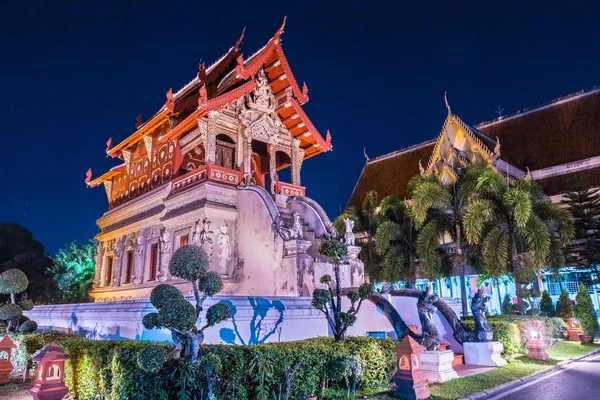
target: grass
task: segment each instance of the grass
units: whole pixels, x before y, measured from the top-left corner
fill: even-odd
[[[547,350],[550,358],[544,361],[535,360],[529,359],[522,355],[518,355],[505,366],[493,370],[487,373],[457,379],[441,384],[435,384],[430,386],[431,400],[442,400],[457,399],[524,377],[545,369],[562,361],[582,356],[600,348],[600,344],[582,344],[578,342],[572,342],[559,340],[556,344]]]

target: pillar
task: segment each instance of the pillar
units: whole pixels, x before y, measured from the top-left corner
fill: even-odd
[[[114,254],[113,265],[113,279],[112,286],[116,287],[120,286],[121,279],[122,265],[124,249],[125,236],[122,236],[117,242]]]
[[[242,169],[244,162],[244,136],[243,134],[244,130],[244,126],[241,124],[239,124],[237,134],[236,146],[235,159],[235,164],[238,169]]]
[[[208,112],[208,120],[206,141],[206,145],[205,164],[215,164],[216,156],[217,119],[219,115],[219,113],[215,111]]]
[[[293,139],[292,143],[291,162],[291,184],[301,186],[300,172],[304,156],[304,151],[300,147],[300,139]]]
[[[103,242],[99,242],[97,247],[97,251],[95,259],[95,276],[93,284],[93,288],[97,288],[101,286],[101,277],[103,264],[104,254],[104,244]]]
[[[277,179],[276,164],[276,151],[275,146],[271,145],[269,145],[269,164],[270,168],[269,172],[270,176],[270,191],[272,195],[276,195],[276,185],[278,178]]]
[[[244,158],[244,172],[246,183],[248,184],[251,182],[252,178],[252,166],[251,162],[252,154],[252,140],[249,136],[245,140],[246,146]]]

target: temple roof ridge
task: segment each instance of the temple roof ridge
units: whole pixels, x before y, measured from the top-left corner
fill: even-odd
[[[600,92],[600,85],[596,85],[586,90],[582,89],[582,90],[568,94],[540,104],[536,106],[523,109],[516,112],[478,123],[474,126],[479,129],[480,128],[489,126],[536,112],[544,109],[553,107],[559,104],[579,99],[579,98]]]
[[[365,162],[369,164],[380,161],[400,155],[404,153],[410,152],[430,145],[436,142],[438,138],[434,138],[420,143],[414,144],[404,148],[372,158],[370,158]]]

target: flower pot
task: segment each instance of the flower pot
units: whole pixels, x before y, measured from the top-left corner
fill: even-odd
[[[579,335],[580,341],[582,343],[593,343],[595,338],[594,335],[582,334]]]

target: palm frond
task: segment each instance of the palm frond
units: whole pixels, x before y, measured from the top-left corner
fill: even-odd
[[[413,186],[410,197],[411,199],[411,203],[409,207],[409,214],[417,226],[422,226],[426,219],[428,210],[433,207],[443,209],[448,208],[451,198],[451,197],[447,189],[437,180],[422,180],[418,184]]]
[[[535,213],[543,220],[547,220],[553,224],[558,228],[558,233],[563,246],[569,244],[575,235],[574,217],[566,208],[561,207],[557,204],[545,199],[542,201],[536,202],[534,206]]]
[[[375,249],[378,254],[383,255],[391,249],[389,248],[398,247],[398,244],[393,242],[399,242],[403,237],[402,227],[397,223],[393,221],[383,221],[378,227],[375,236]]]
[[[468,243],[473,244],[478,244],[480,241],[484,227],[495,220],[496,216],[493,202],[486,199],[475,199],[468,205],[463,216],[463,229]]]
[[[497,199],[501,199],[503,195],[507,189],[507,184],[504,177],[500,174],[492,169],[491,167],[487,167],[480,175],[477,180],[476,190],[488,196],[492,196]]]
[[[440,271],[442,264],[442,255],[439,250],[440,245],[439,241],[440,233],[435,221],[427,222],[420,231],[416,243],[416,252],[421,264],[421,268],[430,274],[434,271]]]
[[[498,227],[494,227],[485,237],[483,241],[482,249],[485,267],[491,277],[496,278],[509,272],[509,261],[510,257],[509,240],[509,236],[507,232]]]
[[[532,205],[529,193],[524,187],[516,186],[508,189],[504,196],[504,202],[512,211],[516,225],[519,229],[523,229],[532,215]]]
[[[527,243],[528,248],[534,254],[534,262],[537,267],[541,267],[547,262],[550,250],[550,243],[551,245],[550,234],[547,226],[537,215],[532,215],[529,219],[525,227],[521,231]]]

